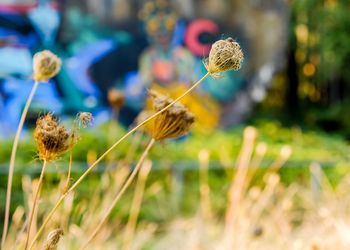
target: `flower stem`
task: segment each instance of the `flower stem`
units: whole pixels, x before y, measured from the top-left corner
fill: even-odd
[[[33,218],[36,207],[38,201],[39,195],[41,188],[44,175],[47,163],[47,162],[48,161],[44,160],[40,176],[39,181],[34,197],[33,203],[29,217],[28,225],[27,230],[27,236],[25,244],[25,250],[29,247],[28,246],[30,235]]]
[[[110,206],[104,214],[103,218],[100,221],[100,222],[95,229],[86,242],[81,248],[81,250],[86,249],[89,243],[90,243],[100,230],[106,221],[108,217],[117,203],[130,185],[133,180],[141,167],[149,151],[156,141],[153,139],[151,139],[135,167],[130,175],[113,201],[112,202]]]
[[[9,169],[7,186],[6,201],[5,209],[4,222],[2,237],[1,244],[1,248],[4,248],[5,241],[6,239],[9,221],[10,210],[11,198],[12,186],[14,170],[15,161],[17,149],[20,137],[21,132],[31,103],[35,93],[38,87],[39,83],[38,81],[35,81],[29,96],[27,100],[23,111],[21,117],[16,133],[11,153]]]
[[[76,121],[74,121],[73,130],[70,146],[69,151],[70,151],[69,160],[69,164],[67,177],[66,184],[64,188],[64,192],[66,192],[69,188],[69,186],[71,174],[73,159],[73,147],[76,134],[76,129],[77,131],[76,125]]]
[[[43,223],[35,236],[31,246],[30,248],[31,250],[34,245],[35,241],[36,241],[43,230],[45,226],[49,221],[52,216],[57,209],[60,204],[68,194],[76,188],[82,181],[97,165],[97,164],[101,162],[103,158],[107,155],[118,145],[125,139],[128,137],[138,129],[154,118],[160,114],[165,111],[181,99],[189,93],[208,77],[211,75],[208,71],[202,78],[195,83],[186,91],[172,102],[161,110],[157,112],[139,124],[128,132],[117,141],[106,151],[83,173],[80,177],[68,190],[65,194],[63,194],[49,214]]]

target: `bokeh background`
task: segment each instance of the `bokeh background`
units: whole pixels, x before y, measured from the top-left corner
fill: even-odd
[[[157,145],[150,155],[154,166],[146,186],[146,204],[140,209],[141,232],[135,233],[134,249],[186,249],[171,247],[166,242],[176,242],[177,237],[184,237],[175,233],[163,238],[165,232],[194,231],[187,249],[192,249],[192,241],[199,243],[198,210],[210,207],[212,212],[209,221],[220,220],[228,207],[226,194],[232,185],[243,151],[250,145],[256,151],[245,165],[257,168],[245,179],[247,192],[249,187],[271,188],[277,180],[264,177],[271,167],[288,195],[288,199],[276,191],[277,199],[287,200],[295,204],[287,214],[288,222],[272,201],[260,210],[268,209],[281,215],[276,219],[287,226],[277,231],[287,239],[298,243],[286,249],[332,249],[322,242],[322,235],[334,229],[331,227],[319,232],[319,237],[310,243],[313,223],[308,220],[321,206],[324,193],[331,197],[326,203],[336,207],[337,197],[346,200],[350,198],[342,191],[348,184],[346,177],[350,167],[349,163],[350,116],[348,110],[350,104],[350,4],[347,0],[172,0],[172,1],[143,1],[143,0],[0,0],[0,207],[2,220],[9,158],[12,142],[21,113],[32,86],[32,57],[37,52],[47,48],[62,58],[62,69],[57,77],[39,86],[26,122],[16,161],[15,185],[12,213],[26,207],[29,175],[33,180],[41,170],[32,134],[38,115],[52,112],[70,127],[79,111],[91,112],[94,118],[92,126],[81,131],[81,139],[73,151],[75,179],[83,170],[134,124],[135,118],[148,105],[147,92],[150,88],[173,97],[179,96],[185,89],[206,73],[204,62],[214,41],[231,37],[241,44],[245,57],[240,71],[226,72],[219,78],[209,78],[191,95],[183,100],[196,117],[197,122],[193,132],[187,137]],[[101,197],[122,159],[132,165],[145,143],[141,135],[122,144],[121,147],[110,155],[81,188],[82,193],[77,195],[81,206],[74,204],[68,213],[81,230],[94,226],[79,222],[78,210],[84,210],[90,191]],[[239,237],[238,241],[251,237],[260,237],[266,229],[266,236],[260,248],[246,245],[237,249],[281,249],[282,244],[273,248],[269,235],[277,232],[267,229],[271,217],[251,222],[255,227],[245,229],[249,237]],[[348,207],[343,209],[339,217],[344,224],[336,224],[332,215],[330,220],[341,233],[332,235],[329,246],[338,241],[336,249],[350,249],[348,236],[340,236],[350,231]],[[47,193],[53,192],[66,171],[67,156],[55,162],[47,175]],[[99,241],[110,239],[114,228],[122,228],[127,219],[132,191],[113,216],[115,223]],[[209,186],[213,190],[210,206],[206,202],[207,196],[199,191],[208,178],[198,173],[199,166],[209,171]],[[256,143],[242,138],[245,126],[255,126],[257,132]],[[82,236],[72,227],[68,237]],[[303,198],[293,196],[295,184]],[[313,197],[315,207],[309,207],[308,197]],[[249,223],[249,214],[239,222]],[[302,229],[293,235],[294,225]],[[288,217],[290,213],[297,211],[297,217]],[[95,191],[92,187],[107,182]],[[241,202],[248,208],[251,200]]]

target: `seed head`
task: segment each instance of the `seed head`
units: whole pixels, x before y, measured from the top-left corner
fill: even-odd
[[[61,66],[61,61],[56,55],[51,52],[47,50],[45,50],[35,54],[33,58],[33,62],[34,80],[39,82],[46,82],[50,79],[57,75],[60,70]]]
[[[49,161],[54,160],[61,154],[68,150],[71,143],[73,143],[68,139],[72,137],[72,134],[68,133],[65,127],[59,124],[58,120],[49,113],[49,114],[39,118],[36,123],[36,127],[34,132],[34,136],[36,141],[39,153],[39,159]]]
[[[93,118],[92,114],[89,112],[79,112],[77,115],[77,120],[80,126],[84,128],[85,128],[90,125],[92,124]]]
[[[123,93],[121,91],[114,89],[112,89],[108,91],[108,100],[111,106],[114,108],[118,109],[122,107],[125,101],[125,97]]]
[[[58,228],[50,232],[47,238],[44,246],[44,250],[52,250],[56,249],[57,246],[61,237],[64,235],[64,231],[62,229]]]
[[[209,73],[214,75],[224,71],[233,70],[239,70],[244,57],[243,53],[239,44],[232,38],[228,38],[224,40],[219,40],[215,42],[212,46],[208,57],[205,62],[205,65]]]
[[[160,140],[168,138],[176,138],[186,134],[189,132],[194,122],[194,115],[188,111],[186,107],[179,103],[175,103],[175,104],[150,121],[149,125],[145,127],[146,131],[156,140]],[[155,111],[157,112],[161,110],[170,104],[173,100],[165,96],[163,96],[154,91],[150,91],[150,95],[153,99],[153,106]]]

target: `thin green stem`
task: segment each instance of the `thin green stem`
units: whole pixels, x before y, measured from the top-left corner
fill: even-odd
[[[143,126],[148,122],[160,114],[165,111],[181,99],[189,93],[208,77],[210,76],[210,73],[208,72],[199,80],[195,83],[186,91],[163,109],[157,112],[139,124],[128,132],[117,141],[90,166],[70,188],[65,194],[63,194],[49,214],[38,231],[31,245],[30,250],[34,245],[35,241],[37,240],[39,236],[42,232],[45,226],[49,221],[52,216],[66,196],[75,189],[90,172],[101,162],[106,155],[107,155],[118,145],[125,139],[128,137],[138,129]]]
[[[156,140],[152,139],[151,140],[144,151],[135,167],[130,175],[119,192],[115,198],[112,202],[110,206],[104,214],[103,218],[100,221],[100,222],[95,229],[86,242],[81,248],[81,250],[86,249],[89,243],[90,243],[100,230],[113,210],[117,203],[130,185],[133,180],[141,167],[149,151],[155,142],[155,141]]]
[[[23,111],[21,117],[16,133],[11,153],[7,185],[6,202],[5,208],[4,223],[2,236],[1,245],[2,250],[4,247],[8,229],[10,210],[11,198],[12,186],[14,170],[15,161],[17,149],[20,137],[21,132],[31,103],[39,84],[40,83],[36,81],[33,86],[29,96],[27,100]]]
[[[34,214],[38,200],[42,184],[47,162],[48,161],[44,160],[40,176],[38,185],[34,196],[33,203],[29,217],[29,220],[27,230],[27,235],[25,245],[25,250],[29,247],[28,246],[30,236],[31,228],[33,220]]]

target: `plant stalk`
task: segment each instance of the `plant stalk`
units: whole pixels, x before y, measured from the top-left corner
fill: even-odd
[[[130,249],[131,240],[132,240],[137,225],[137,221],[140,211],[144,194],[146,181],[149,173],[151,169],[152,165],[151,161],[146,161],[143,165],[139,172],[138,179],[136,185],[132,202],[129,214],[129,216],[127,224],[125,228],[125,232],[124,234],[122,246],[121,250],[126,250]]]
[[[9,169],[7,188],[5,209],[4,222],[1,245],[2,250],[4,247],[8,229],[10,210],[11,198],[12,186],[14,170],[15,161],[17,149],[20,137],[27,114],[33,98],[36,91],[38,87],[39,83],[38,81],[35,81],[29,96],[25,104],[24,110],[23,111],[21,117],[16,133],[11,153]]]
[[[32,224],[33,220],[33,216],[35,211],[39,196],[39,195],[41,188],[45,171],[47,163],[47,162],[48,161],[44,160],[41,173],[40,176],[39,181],[36,192],[35,193],[33,203],[29,217],[29,220],[27,230],[27,236],[25,244],[25,250],[28,248],[29,241],[31,229]]]

